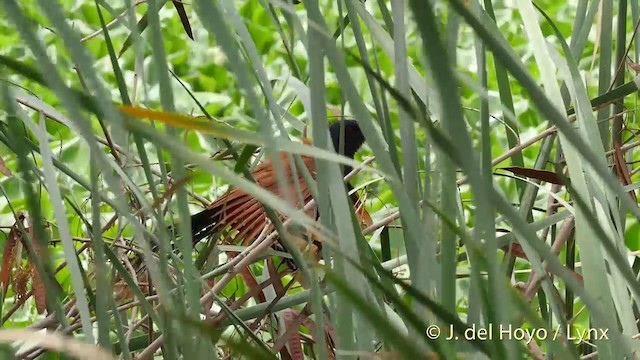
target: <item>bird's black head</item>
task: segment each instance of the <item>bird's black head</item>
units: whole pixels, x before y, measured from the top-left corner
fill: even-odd
[[[343,154],[349,158],[353,158],[355,154],[361,147],[365,141],[364,136],[357,121],[353,120],[344,120],[333,123],[329,128],[329,130],[333,145],[336,152],[340,152],[340,136],[342,131],[344,131],[344,150]]]

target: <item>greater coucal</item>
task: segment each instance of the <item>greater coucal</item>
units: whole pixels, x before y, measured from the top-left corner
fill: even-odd
[[[239,189],[235,188],[214,202],[206,209],[192,216],[191,221],[194,244],[210,235],[228,229],[227,239],[235,234],[233,242],[247,245],[253,242],[259,235],[267,224],[267,216],[262,204],[252,196]],[[312,199],[312,195],[303,176],[301,169],[293,170],[287,153],[281,153],[278,158],[281,162],[287,182],[284,187],[279,186],[272,158],[259,165],[251,172],[258,185],[280,197],[292,201],[295,208],[301,208]],[[333,123],[329,128],[330,135],[334,148],[339,152],[340,138],[340,132],[344,128],[344,150],[343,155],[352,159],[363,144],[365,140],[357,121],[353,120],[344,120]],[[316,175],[314,158],[305,156],[300,156],[311,175],[315,180]],[[357,212],[361,222],[370,223],[371,219],[362,206]],[[318,219],[317,207],[313,208],[308,215]],[[353,194],[352,199],[355,207],[359,203],[357,195]],[[345,166],[343,176],[351,171],[351,167]],[[282,195],[283,190],[289,192],[288,196]],[[316,249],[322,245],[314,241]],[[347,187],[350,192],[352,188],[347,182]]]

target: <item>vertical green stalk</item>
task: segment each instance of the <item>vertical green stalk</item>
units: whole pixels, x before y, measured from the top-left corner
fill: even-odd
[[[605,0],[601,2],[600,50],[598,77],[598,95],[602,95],[609,90],[612,78],[611,72],[612,68],[611,64],[612,60],[613,38],[612,32],[613,26],[613,0]],[[600,137],[605,148],[609,148],[611,133],[607,119],[611,116],[612,107],[610,105],[604,107],[597,112],[597,120],[599,124]]]
[[[330,146],[328,135],[327,118],[325,94],[324,53],[321,46],[309,46],[309,85],[311,97],[311,109],[307,110],[311,113],[313,144],[318,147],[327,150]],[[315,315],[317,349],[320,359],[327,359],[324,321],[321,292],[316,280],[311,283],[311,306]],[[340,339],[346,339],[345,343],[339,345],[350,347],[352,343],[346,333],[352,330],[352,320],[346,315],[353,310],[349,303],[337,294],[336,303],[340,325],[337,330],[341,334]],[[317,159],[315,163],[318,194],[326,194],[330,192],[328,173],[329,163]],[[316,201],[322,225],[329,229],[333,229],[332,222],[331,203],[328,196],[317,196]],[[310,25],[307,30],[309,44],[322,42],[322,35]],[[343,263],[336,258],[336,267],[338,271],[342,271]],[[326,256],[329,249],[323,249]],[[346,327],[341,325],[346,319]],[[315,270],[311,276],[315,279]]]
[[[92,213],[91,234],[94,246],[95,257],[96,309],[96,316],[98,332],[98,344],[106,349],[110,350],[111,345],[109,336],[110,330],[110,323],[107,310],[109,305],[109,300],[112,296],[111,287],[107,286],[110,282],[108,276],[108,270],[106,257],[104,249],[105,244],[102,237],[101,224],[101,203],[99,195],[100,189],[99,174],[100,176],[100,167],[98,162],[92,160],[90,163],[91,185],[91,203]]]

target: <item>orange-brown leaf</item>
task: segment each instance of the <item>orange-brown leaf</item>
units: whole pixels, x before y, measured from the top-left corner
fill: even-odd
[[[0,272],[0,284],[2,284],[2,297],[6,296],[11,279],[12,275],[12,269],[16,254],[16,246],[19,240],[19,233],[14,227],[10,232],[5,244],[3,252],[3,257],[2,266]]]
[[[613,151],[614,159],[614,166],[617,175],[623,184],[627,185],[631,184],[631,180],[630,175],[620,144],[614,141],[614,153]],[[637,203],[637,199],[634,191],[632,189],[629,194],[633,201]]]
[[[546,170],[537,169],[514,166],[509,167],[504,167],[500,169],[505,170],[512,172],[514,174],[542,181],[559,185],[564,185],[565,183],[561,175],[555,172]]]
[[[357,203],[355,205],[354,203],[356,217],[358,218],[361,227],[364,228],[371,226],[373,223],[373,221],[371,217],[366,209],[364,202],[359,198]]]
[[[38,314],[42,314],[46,309],[46,289],[42,280],[39,272],[38,272],[34,263],[31,263],[32,283],[32,290]]]

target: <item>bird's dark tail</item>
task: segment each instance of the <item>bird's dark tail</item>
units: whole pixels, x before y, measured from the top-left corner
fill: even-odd
[[[213,233],[216,224],[219,222],[217,218],[220,214],[216,214],[217,208],[212,209],[206,209],[198,213],[191,216],[191,226],[193,245],[195,245],[202,240]],[[168,230],[176,236],[179,236],[179,229],[180,224],[176,224],[176,226],[169,226]],[[153,244],[152,249],[153,252],[157,252],[159,247],[158,244]],[[173,250],[175,250],[175,244],[171,244]]]
[[[191,216],[191,228],[193,240],[194,245],[202,240],[208,236],[213,232],[215,227],[218,223],[218,218],[220,213],[216,207],[211,209],[206,209],[202,211]]]

